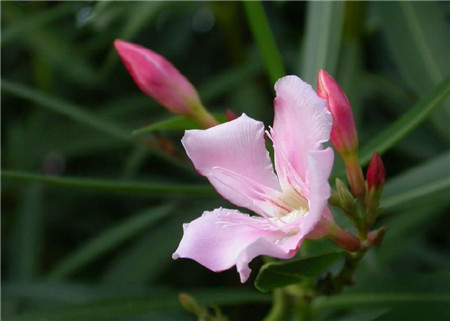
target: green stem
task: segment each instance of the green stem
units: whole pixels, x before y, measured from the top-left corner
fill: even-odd
[[[272,305],[271,309],[268,314],[262,321],[279,321],[288,320],[292,312],[292,308],[289,303],[290,299],[288,294],[282,289],[275,289],[273,292],[273,296]]]

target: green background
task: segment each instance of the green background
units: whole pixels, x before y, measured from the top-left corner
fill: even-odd
[[[128,320],[195,320],[178,305],[177,293],[187,291],[203,303],[219,305],[232,320],[261,320],[270,307],[271,296],[257,291],[252,284],[261,262],[259,258],[250,265],[255,271],[248,283],[241,285],[235,269],[216,275],[192,261],[170,259],[182,235],[181,225],[218,206],[232,206],[218,196],[203,177],[194,171],[181,146],[182,128],[166,128],[132,137],[133,130],[171,118],[170,113],[139,91],[111,46],[117,38],[143,45],[164,55],[196,86],[206,107],[216,114],[230,109],[238,115],[242,112],[271,126],[273,115],[273,81],[286,74],[296,74],[315,87],[317,71],[323,67],[338,80],[351,100],[359,132],[362,162],[366,166],[373,151],[381,151],[388,175],[381,205],[383,209],[379,224],[390,227],[382,247],[370,250],[357,272],[356,285],[337,297],[315,301],[316,320],[448,320],[450,301],[449,133],[450,6],[448,2],[268,2],[148,2],[1,2],[2,176],[2,317],[6,320]],[[337,159],[332,177],[342,177],[342,163]],[[305,245],[301,255],[315,251],[313,243]]]

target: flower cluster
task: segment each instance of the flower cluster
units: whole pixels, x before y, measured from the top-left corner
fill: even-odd
[[[246,209],[257,215],[250,215],[234,209],[220,208],[204,212],[202,216],[183,226],[184,235],[172,258],[191,258],[216,273],[236,266],[242,283],[246,281],[250,274],[249,262],[258,256],[264,255],[287,260],[296,255],[305,239],[329,238],[347,251],[358,251],[362,246],[379,244],[386,229],[368,232],[376,218],[385,172],[381,159],[376,153],[369,167],[366,186],[358,159],[358,138],[350,104],[344,92],[330,75],[321,69],[318,78],[318,93],[309,85],[296,76],[285,76],[275,83],[274,117],[273,126],[267,131],[263,123],[243,114],[239,117],[229,115],[227,122],[219,125],[203,106],[195,89],[189,81],[163,57],[147,49],[117,39],[115,45],[122,59],[139,88],[174,113],[186,115],[198,120],[207,130],[187,130],[182,140],[186,152],[198,172],[207,178],[219,194],[235,205]],[[323,146],[330,140],[333,146],[345,161],[351,193],[342,182],[333,199],[333,204],[339,207],[352,218],[360,235],[359,239],[336,225],[328,205],[331,189],[328,182],[334,159],[333,148]],[[272,141],[274,152],[274,164],[266,148],[266,136]],[[360,200],[360,207],[367,209],[368,214],[364,217],[357,213],[356,198]]]

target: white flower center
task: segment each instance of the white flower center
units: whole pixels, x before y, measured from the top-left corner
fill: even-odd
[[[282,227],[293,223],[308,213],[309,209],[308,203],[305,197],[296,190],[292,189],[288,189],[279,197],[277,199],[275,208],[277,209],[273,216],[270,220],[278,226]]]

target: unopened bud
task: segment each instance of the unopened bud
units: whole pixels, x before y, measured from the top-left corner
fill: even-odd
[[[333,118],[333,125],[331,133],[331,141],[333,145],[340,154],[352,152],[353,150],[357,150],[358,142],[357,133],[353,115],[351,105],[343,90],[341,88],[337,83],[325,70],[321,69],[318,75],[317,91],[319,96],[327,101],[327,107]]]
[[[368,233],[367,238],[368,241],[370,246],[380,246],[388,229],[388,227],[386,226],[382,226],[382,227],[376,230],[372,231]]]
[[[179,300],[181,304],[184,308],[187,311],[199,317],[203,314],[205,313],[205,308],[199,305],[197,301],[191,296],[185,293],[180,293],[179,296]]]
[[[366,177],[367,179],[367,184],[369,193],[374,190],[382,189],[385,180],[386,174],[385,170],[384,165],[381,158],[377,152],[375,152],[372,157],[368,168]]]
[[[347,185],[343,183],[340,179],[336,178],[336,187],[339,198],[340,207],[344,212],[346,214],[352,217],[356,215],[357,215],[356,200],[351,193],[347,187]]]
[[[364,180],[361,168],[358,159],[358,141],[357,132],[350,102],[341,88],[337,83],[325,70],[321,69],[318,75],[317,90],[318,96],[327,101],[327,107],[333,118],[333,124],[330,139],[332,144],[344,160],[347,170],[347,174],[353,194],[357,196],[362,196],[365,192]]]
[[[368,168],[366,177],[367,179],[367,187],[368,193],[367,193],[365,202],[368,209],[368,216],[366,225],[370,227],[375,221],[378,215],[379,205],[380,200],[385,179],[386,175],[385,169],[381,158],[376,151],[373,155]]]
[[[170,62],[160,55],[150,50],[135,44],[115,39],[114,44],[118,53],[136,84],[143,92],[154,99],[173,113],[190,116],[196,119],[206,127],[210,127],[216,125],[217,121],[206,111],[202,104],[195,88]]]

